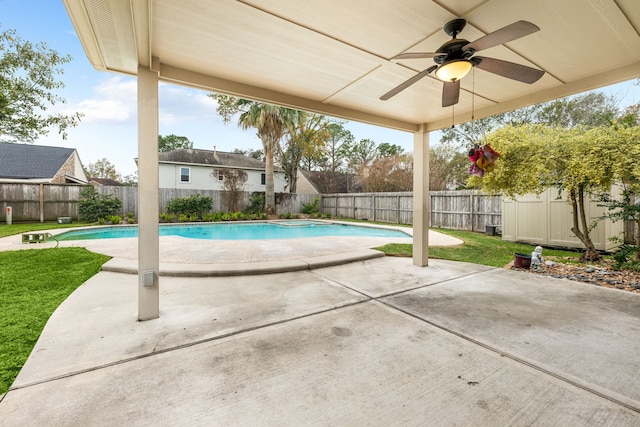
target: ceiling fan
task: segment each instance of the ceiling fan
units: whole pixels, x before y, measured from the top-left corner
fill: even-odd
[[[538,26],[526,21],[518,21],[486,35],[472,42],[456,37],[466,26],[466,19],[455,19],[444,25],[444,32],[453,38],[442,45],[434,52],[420,52],[400,54],[392,58],[396,60],[403,59],[433,58],[436,64],[422,71],[380,97],[381,100],[387,100],[410,86],[429,74],[435,71],[435,76],[444,82],[442,97],[442,106],[446,107],[459,103],[460,81],[473,67],[511,79],[530,84],[534,83],[542,77],[545,71],[515,63],[498,59],[478,56],[474,56],[476,52],[509,42],[533,33],[540,30]]]

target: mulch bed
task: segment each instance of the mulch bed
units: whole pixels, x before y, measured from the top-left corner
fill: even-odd
[[[592,285],[600,286],[617,289],[640,294],[640,272],[628,270],[622,270],[618,271],[613,269],[609,262],[603,261],[596,264],[571,264],[563,263],[563,258],[549,257],[544,257],[545,261],[552,261],[554,265],[547,265],[543,263],[539,271],[517,269],[534,274],[539,274],[560,279],[566,279]]]

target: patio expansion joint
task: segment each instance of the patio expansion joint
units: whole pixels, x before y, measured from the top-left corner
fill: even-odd
[[[288,318],[270,322],[261,325],[245,328],[239,330],[170,347],[159,350],[154,350],[148,353],[126,358],[80,370],[74,371],[35,381],[17,386],[12,386],[5,394],[0,397],[0,402],[10,392],[56,381],[124,364],[171,352],[204,344],[220,340],[250,332],[288,323],[317,315],[339,310],[369,302],[373,299],[365,296],[366,298],[355,301],[342,303],[335,306]]]
[[[551,370],[526,360],[478,340],[472,338],[464,334],[442,325],[419,316],[411,312],[395,306],[387,301],[382,300],[383,297],[374,298],[374,300],[393,310],[397,311],[421,321],[445,332],[451,334],[494,353],[539,372],[554,379],[582,390],[586,392],[640,414],[640,403],[634,400],[624,401],[608,394],[604,391],[600,391],[588,384],[580,382],[559,374]],[[394,294],[400,294],[409,291],[402,291]]]

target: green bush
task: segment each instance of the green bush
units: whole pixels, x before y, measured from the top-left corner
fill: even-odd
[[[251,214],[259,214],[265,211],[265,192],[253,192],[250,197],[249,202],[249,206],[245,210],[246,213]]]
[[[106,219],[115,225],[120,224],[121,220],[121,217],[118,215],[111,215],[106,217]]]
[[[160,213],[159,218],[160,216],[160,221],[171,222],[175,219],[175,215],[171,214],[164,213]]]
[[[210,212],[213,205],[213,201],[211,197],[196,194],[190,196],[187,198],[178,198],[170,200],[167,204],[165,209],[167,213],[179,215],[201,215]]]
[[[101,218],[103,220],[109,216],[114,215],[122,208],[122,204],[121,200],[110,195],[100,195],[93,186],[88,186],[83,189],[80,194],[81,198],[78,205],[79,217],[79,221],[94,222],[99,221]]]
[[[307,203],[302,203],[302,207],[301,212],[304,214],[315,214],[319,213],[320,208],[319,207],[319,198],[315,197],[317,198],[314,198],[313,202]]]
[[[620,270],[627,269],[636,271],[640,271],[640,262],[635,260],[637,254],[640,250],[637,246],[628,244],[624,244],[619,247],[617,251],[613,253],[612,257],[614,261],[613,268],[616,270]]]

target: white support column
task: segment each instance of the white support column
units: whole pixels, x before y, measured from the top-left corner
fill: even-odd
[[[414,150],[413,155],[414,159],[413,182],[413,265],[424,267],[428,265],[428,235],[430,219],[429,171],[429,135],[427,131],[421,129],[414,133]]]
[[[158,148],[158,135],[159,123],[158,74],[139,65],[138,70],[138,213],[139,232],[138,243],[138,266],[139,270],[138,301],[138,320],[149,320],[159,317],[159,204],[158,189],[159,185]]]

